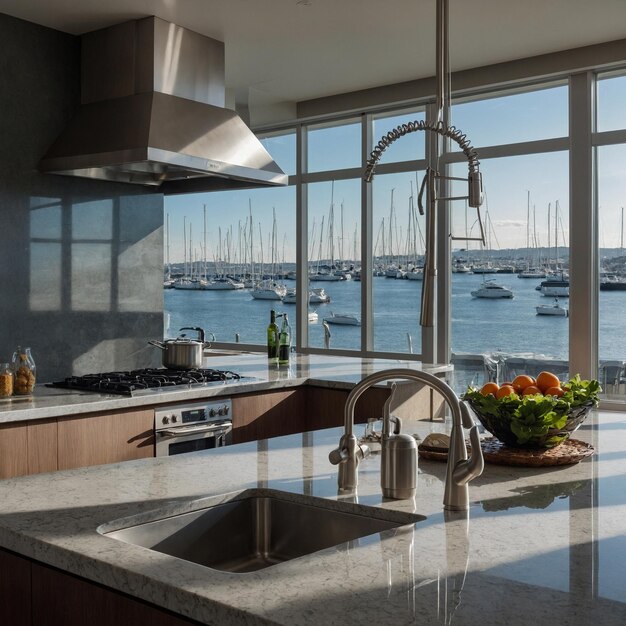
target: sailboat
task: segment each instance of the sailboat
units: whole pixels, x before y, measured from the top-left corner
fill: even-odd
[[[183,277],[176,280],[173,285],[174,289],[187,290],[201,290],[207,282],[198,276],[198,272],[194,273],[194,264],[192,250],[192,224],[189,225],[189,248],[187,252],[187,242],[186,217],[184,217],[184,239],[185,259],[184,261],[185,269]],[[189,263],[187,263],[187,258],[189,259]]]
[[[554,241],[555,247],[555,268],[553,273],[547,276],[546,280],[542,281],[537,289],[545,296],[552,297],[569,297],[569,277],[562,268],[559,268],[558,251],[558,231],[559,209],[559,204],[557,199],[555,206],[555,214],[554,221],[555,237]],[[550,215],[550,204],[548,207],[548,215]]]
[[[271,271],[270,278],[265,279],[255,284],[251,292],[253,299],[272,300],[282,300],[287,293],[287,289],[285,285],[275,280],[276,272],[276,249],[277,227],[275,209],[273,212],[273,222],[270,246],[271,252]],[[263,250],[261,228],[259,223],[259,229],[261,245],[261,276],[263,276]]]
[[[530,189],[527,192],[527,212],[526,235],[526,248],[528,256],[525,269],[518,272],[518,278],[523,279],[541,279],[546,278],[546,272],[542,269],[536,267],[531,264],[532,260],[530,252],[531,248],[530,225]],[[533,233],[533,247],[536,247],[536,233]],[[534,206],[533,209],[533,230],[535,225],[534,212]]]

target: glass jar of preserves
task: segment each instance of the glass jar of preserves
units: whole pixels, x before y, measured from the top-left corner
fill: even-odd
[[[10,363],[0,363],[0,398],[6,397],[10,397],[13,393],[14,385],[14,377],[12,369]]]
[[[14,386],[13,391],[15,395],[27,395],[33,392],[36,379],[36,367],[29,347],[22,349],[19,345],[13,355],[12,363],[14,376]]]

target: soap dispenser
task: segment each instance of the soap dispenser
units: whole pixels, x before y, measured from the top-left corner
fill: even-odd
[[[396,383],[392,383],[390,395],[383,406],[383,425],[381,449],[381,483],[382,493],[385,498],[400,499],[409,499],[415,496],[417,488],[417,444],[413,436],[401,433],[402,422],[400,418],[390,414],[390,409],[396,389]],[[392,422],[394,426],[393,433],[390,432]]]

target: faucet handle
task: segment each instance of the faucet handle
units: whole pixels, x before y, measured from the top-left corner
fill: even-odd
[[[394,435],[398,435],[401,433],[402,429],[402,420],[399,416],[390,415],[389,417],[389,421],[394,424],[394,428],[393,433]]]
[[[459,461],[454,468],[453,473],[453,478],[457,485],[464,485],[483,473],[484,465],[484,460],[482,452],[479,430],[477,425],[473,425],[469,432],[471,448],[471,456],[466,460]]]
[[[329,459],[330,463],[334,465],[338,465],[341,463],[346,461],[349,457],[347,449],[338,447],[329,453]]]
[[[476,423],[473,417],[473,411],[464,400],[459,401],[461,411],[462,423],[465,428],[469,429],[476,425]]]

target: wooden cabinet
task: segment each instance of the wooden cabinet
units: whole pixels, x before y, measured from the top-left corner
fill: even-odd
[[[127,410],[110,413],[93,413],[52,419],[0,424],[0,479],[36,473],[130,460],[154,456],[154,409],[149,408],[138,410]]]
[[[9,423],[0,426],[0,479],[41,472],[57,470],[57,423],[55,419],[49,420],[39,420],[27,422]]]
[[[0,624],[9,626],[108,626],[117,625],[184,626],[197,625],[197,622],[113,590],[44,565],[0,548]]]
[[[155,455],[154,428],[154,406],[110,412],[91,413],[41,420],[0,425],[0,479],[41,472],[119,462],[151,457]],[[239,443],[343,425],[345,403],[350,391],[305,385],[286,389],[237,395],[233,395],[233,443]],[[409,383],[397,387],[394,413],[404,418],[425,419],[442,404],[438,393],[433,404],[429,389]],[[389,387],[375,387],[367,390],[357,402],[355,408],[355,423],[362,423],[382,415],[384,403],[389,394]]]
[[[305,430],[316,430],[344,425],[344,410],[349,391],[319,387],[306,387],[306,394],[307,417]],[[357,402],[355,406],[355,423],[365,423],[368,419],[381,417],[384,403],[389,394],[389,388],[369,388]]]
[[[31,599],[30,595],[31,583],[31,568],[30,563],[27,559],[0,549],[0,624],[14,626],[31,626]]]
[[[306,430],[306,387],[300,387],[293,389],[232,396],[233,432],[233,443],[239,443],[290,434]]]
[[[94,413],[83,415],[63,417],[58,419],[58,469],[65,469],[118,462],[150,457],[154,457],[154,408],[136,410],[132,409],[110,413]]]

